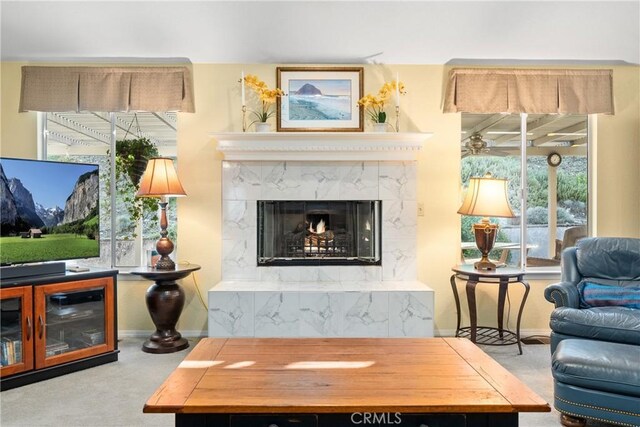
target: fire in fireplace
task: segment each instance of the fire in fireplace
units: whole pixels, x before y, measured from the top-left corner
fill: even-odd
[[[379,265],[381,260],[380,253],[380,217],[381,201],[258,201],[258,266],[275,265]]]

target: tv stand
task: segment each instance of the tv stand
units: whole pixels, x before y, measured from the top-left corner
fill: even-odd
[[[65,272],[63,268],[61,273],[7,279],[3,274],[0,284],[0,314],[2,322],[2,338],[0,342],[1,359],[0,368],[0,390],[6,390],[83,369],[118,360],[116,304],[116,270],[93,270],[83,273]]]
[[[0,267],[0,277],[2,280],[26,277],[42,276],[60,274],[64,274],[66,266],[65,262],[52,262],[50,263],[32,264],[26,265],[4,266]]]

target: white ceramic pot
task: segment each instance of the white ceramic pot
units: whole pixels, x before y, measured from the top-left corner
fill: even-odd
[[[255,130],[256,132],[261,133],[270,132],[271,130],[271,126],[269,123],[265,122],[257,122],[259,123],[255,123]]]
[[[378,133],[382,133],[387,132],[387,123],[374,123],[373,126],[373,131]]]

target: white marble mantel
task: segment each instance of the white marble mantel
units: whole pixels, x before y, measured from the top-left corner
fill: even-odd
[[[233,131],[226,133],[211,133],[210,136],[217,141],[217,150],[223,153],[226,161],[246,161],[267,160],[290,161],[400,161],[415,160],[425,141],[433,135],[429,133],[399,133],[389,132],[383,133],[361,132],[267,132],[263,133],[251,132],[238,133]]]
[[[210,133],[224,157],[222,165],[222,280],[209,290],[209,337],[418,337],[433,336],[434,291],[417,279],[417,155],[431,133],[300,133],[280,132],[260,133]],[[310,266],[257,267],[257,200],[379,200],[382,204],[382,265]]]

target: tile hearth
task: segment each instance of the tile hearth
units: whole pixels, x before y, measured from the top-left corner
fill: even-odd
[[[219,337],[274,337],[389,337],[433,337],[433,292],[425,291],[425,285],[418,281],[356,282],[250,282],[224,281],[215,286],[209,293],[209,335]]]
[[[417,229],[416,162],[407,158],[406,147],[401,147],[403,161],[386,161],[379,159],[360,161],[330,161],[325,157],[334,155],[333,148],[323,155],[322,148],[299,152],[299,138],[293,138],[291,151],[295,151],[296,160],[288,161],[259,160],[259,153],[250,153],[253,161],[235,160],[223,162],[222,174],[223,216],[222,280],[209,291],[209,337],[249,336],[270,337],[374,337],[433,336],[433,290],[416,279],[416,233]],[[380,200],[382,205],[381,265],[309,266],[257,266],[257,200],[322,201],[361,200]],[[278,150],[281,155],[286,148],[280,140]],[[318,145],[318,135],[313,135],[313,144]],[[362,158],[367,159],[368,150],[363,150]],[[248,154],[240,146],[239,155]],[[395,155],[387,155],[382,158],[395,159]],[[218,145],[228,148],[221,139]],[[234,156],[223,150],[228,158]],[[260,136],[246,136],[254,140]],[[269,134],[269,141],[277,138]]]

